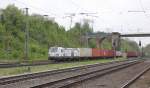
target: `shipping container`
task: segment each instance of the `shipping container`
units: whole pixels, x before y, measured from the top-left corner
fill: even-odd
[[[107,54],[106,57],[111,57],[112,56],[112,52],[110,50],[106,50]]]
[[[79,48],[80,50],[80,57],[92,57],[92,48]]]
[[[104,57],[114,57],[115,55],[115,51],[113,50],[103,50],[104,54]]]
[[[127,57],[137,57],[138,55],[138,53],[133,51],[128,51],[127,53]]]
[[[116,54],[114,50],[110,50],[110,57],[114,57]]]
[[[121,57],[122,56],[122,52],[121,51],[117,51],[115,52],[117,57]]]
[[[96,49],[92,49],[92,56],[95,57],[103,57],[101,58],[110,57],[114,57],[115,53],[115,51],[113,50],[104,50]]]
[[[111,57],[112,53],[110,50],[105,50],[107,53],[106,57]]]
[[[99,57],[100,55],[100,50],[95,48],[92,48],[92,57]]]
[[[103,57],[108,57],[109,54],[107,50],[100,50],[100,56]]]
[[[100,57],[104,57],[106,53],[105,52],[104,50],[99,50],[99,55]]]

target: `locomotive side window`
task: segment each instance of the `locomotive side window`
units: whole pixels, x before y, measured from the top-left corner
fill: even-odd
[[[62,48],[61,51],[62,52],[63,52]]]
[[[53,48],[51,48],[51,52],[57,52],[57,47]]]

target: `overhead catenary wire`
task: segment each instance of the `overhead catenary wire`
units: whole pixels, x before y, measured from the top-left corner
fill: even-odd
[[[38,11],[41,11],[47,14],[48,13],[50,13],[52,16],[53,14],[53,17],[57,18],[55,17],[59,18],[57,17],[61,18],[65,18],[61,16],[59,16],[56,14],[49,11],[44,10],[46,9],[36,7],[25,3],[25,2],[17,0],[14,0],[14,1],[23,5],[29,8],[32,8]],[[68,1],[72,3],[70,4],[72,4],[77,7],[79,8],[77,9],[80,9],[84,11],[86,11],[86,10],[77,4],[72,0],[70,0]],[[47,15],[51,16],[49,14]],[[75,14],[76,14],[76,13],[75,12]]]
[[[146,11],[141,0],[139,0],[140,5],[141,7],[144,12],[145,17],[149,19],[150,18],[146,15]]]
[[[51,15],[58,16],[56,14],[49,11],[44,10],[46,9],[36,7],[31,5],[27,4],[24,2],[17,0],[13,0],[16,2],[26,6],[26,7],[29,6],[28,9],[30,7],[38,11],[41,11],[45,13],[50,13]]]
[[[74,13],[69,13],[71,14],[67,14],[69,15],[64,17],[69,17],[70,19],[70,27],[69,27],[71,30],[73,19],[73,17],[77,15]]]
[[[70,2],[79,9],[83,10],[83,11],[87,12],[87,10],[76,3],[72,0],[67,0]]]
[[[141,0],[139,0],[140,5],[143,11],[145,11],[144,7]]]

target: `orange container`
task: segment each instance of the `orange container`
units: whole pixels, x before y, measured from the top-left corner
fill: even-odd
[[[104,57],[105,55],[105,54],[104,50],[99,50],[99,55],[100,57]]]
[[[99,51],[101,50],[94,48],[92,48],[92,56],[95,57],[99,57],[100,55]]]
[[[95,57],[113,57],[115,55],[115,51],[113,50],[102,50],[94,48],[92,50],[92,56]]]
[[[113,57],[115,53],[115,51],[113,50],[103,50],[104,53],[104,57]]]

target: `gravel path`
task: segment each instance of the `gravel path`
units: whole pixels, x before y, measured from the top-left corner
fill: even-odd
[[[137,80],[132,84],[128,87],[131,88],[150,88],[150,70],[143,75]]]
[[[71,85],[73,86],[69,88],[121,88],[121,86],[127,82],[127,80],[131,79],[133,77],[138,73],[140,73],[140,71],[141,71],[146,67],[150,65],[150,62],[146,63],[148,62],[142,62],[144,63],[137,64],[133,66],[117,71],[106,75],[101,77],[93,78],[94,79],[84,81],[80,83],[78,83],[74,85]],[[144,87],[140,87],[138,88],[142,88]]]

